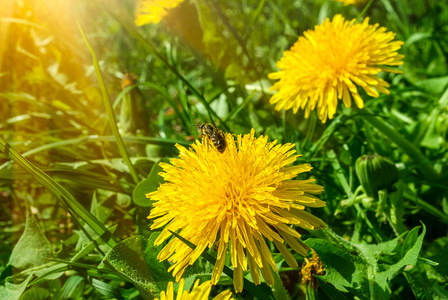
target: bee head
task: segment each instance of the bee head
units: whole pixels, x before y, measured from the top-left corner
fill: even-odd
[[[198,126],[199,131],[205,134],[209,135],[214,134],[215,130],[215,128],[212,124],[208,123],[201,124],[203,125]]]

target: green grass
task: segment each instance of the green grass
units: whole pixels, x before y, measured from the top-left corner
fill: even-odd
[[[257,135],[268,135],[270,140],[295,144],[297,152],[303,154],[296,163],[311,163],[314,169],[303,178],[313,177],[326,189],[320,198],[328,204],[325,208],[309,210],[327,224],[329,229],[322,231],[299,230],[307,244],[318,253],[328,273],[319,279],[320,289],[313,289],[300,283],[300,270],[287,267],[281,255],[273,254],[279,269],[273,291],[265,285],[253,286],[249,275],[244,293],[233,295],[238,299],[285,299],[288,294],[291,299],[408,299],[448,299],[448,261],[446,257],[448,220],[448,24],[448,5],[442,1],[373,0],[367,9],[324,0],[234,1],[198,0],[184,3],[162,22],[137,28],[133,23],[134,1],[56,1],[50,4],[19,0],[0,14],[0,295],[10,299],[97,299],[101,298],[130,299],[150,298],[166,288],[167,282],[173,280],[167,264],[156,259],[159,248],[152,244],[156,234],[149,229],[151,203],[143,195],[156,189],[160,180],[157,163],[178,156],[175,144],[188,146],[199,134],[193,124],[212,123],[226,132],[245,134],[254,128]],[[372,98],[363,93],[366,109],[347,109],[340,102],[335,118],[322,125],[314,111],[307,120],[303,112],[277,111],[269,103],[271,82],[266,75],[277,70],[275,64],[303,32],[340,13],[347,19],[366,17],[396,33],[396,39],[405,43],[399,52],[405,56],[402,74],[380,74],[390,85],[390,94]],[[372,195],[366,194],[355,171],[355,163],[360,156],[378,154],[392,161],[398,169],[398,181]],[[195,279],[210,280],[212,256],[205,252],[203,257],[185,272],[186,288],[190,287]],[[211,294],[232,288],[231,279],[232,271],[229,267]],[[138,81],[123,90],[120,83],[125,73],[134,73]],[[294,253],[300,267],[304,258]],[[131,249],[136,254],[131,258],[127,255]]]

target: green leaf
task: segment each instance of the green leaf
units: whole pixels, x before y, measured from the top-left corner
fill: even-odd
[[[52,252],[51,245],[41,230],[40,226],[28,207],[27,208],[27,215],[25,229],[19,240],[13,250],[9,262],[9,264],[20,270],[28,269],[49,263],[49,258],[53,256]]]
[[[274,284],[272,289],[274,296],[275,299],[278,300],[290,300],[289,294],[288,293],[284,286],[282,281],[278,273],[276,272],[272,272],[274,279]]]
[[[33,276],[33,274],[30,274],[25,280],[18,284],[15,284],[13,277],[10,277],[6,278],[5,284],[4,286],[0,286],[0,299],[14,300],[18,300],[21,296],[25,290],[29,282]]]
[[[317,279],[320,287],[329,298],[333,300],[346,300],[347,298],[340,292],[335,288],[332,286],[325,283],[320,277],[321,276],[316,276]]]
[[[108,298],[119,299],[123,299],[122,293],[120,288],[116,287],[115,287],[104,282],[98,280],[94,278],[93,280],[92,278],[92,286],[101,294],[107,297]]]
[[[133,192],[133,199],[134,203],[140,206],[147,207],[151,207],[152,203],[147,197],[146,199],[146,194],[155,191],[163,181],[163,178],[158,174],[164,170],[159,166],[159,163],[156,163],[152,168],[148,178],[140,182],[136,187]]]
[[[153,298],[155,294],[161,290],[165,290],[168,282],[173,281],[173,277],[167,272],[169,266],[167,262],[159,262],[156,255],[160,252],[160,247],[155,247],[154,242],[159,233],[153,233],[148,240],[143,236],[135,236],[127,239],[119,243],[112,249],[108,252],[98,267],[100,269],[114,270],[127,277],[137,288],[143,298]]]
[[[318,255],[324,265],[327,275],[321,276],[322,280],[331,284],[338,290],[342,292],[352,292],[362,299],[368,298],[368,289],[361,287],[367,287],[368,284],[365,272],[365,264],[360,257],[350,254],[347,250],[338,248],[329,242],[321,239],[313,239],[315,238],[306,240],[306,244],[312,248]]]
[[[27,289],[23,295],[20,299],[23,300],[31,300],[48,299],[57,300],[61,299],[61,286],[59,280],[46,280],[48,281],[41,282],[32,286],[31,288]]]
[[[448,84],[448,76],[444,76],[444,77],[433,78],[420,80],[415,82],[416,85],[429,93],[434,94],[439,94],[443,92],[446,88]]]
[[[61,297],[63,299],[79,299],[83,293],[84,287],[86,283],[83,277],[78,275],[71,275],[64,284],[62,288],[62,292]]]
[[[325,281],[331,284],[338,290],[342,292],[350,292],[362,299],[389,299],[391,296],[391,291],[388,283],[406,268],[411,268],[415,266],[423,241],[426,231],[424,224],[422,233],[418,235],[420,227],[416,227],[407,234],[400,251],[401,255],[396,255],[397,251],[400,247],[399,243],[400,237],[393,240],[376,245],[370,245],[362,243],[350,245],[358,250],[358,255],[351,254],[348,249],[343,249],[334,245],[327,241],[319,239],[309,239],[305,242],[318,254],[326,269],[326,274],[320,278]],[[381,263],[386,260],[389,263]]]

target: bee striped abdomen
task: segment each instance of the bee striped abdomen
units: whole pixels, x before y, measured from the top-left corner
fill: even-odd
[[[212,141],[217,150],[221,153],[223,153],[225,150],[227,145],[226,142],[224,133],[220,132],[219,133],[211,138]]]

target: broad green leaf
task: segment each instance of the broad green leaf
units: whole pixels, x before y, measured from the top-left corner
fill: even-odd
[[[330,299],[335,300],[347,300],[347,298],[342,293],[332,286],[325,283],[326,282],[319,277],[321,276],[316,276],[317,279],[319,283],[319,286]]]
[[[448,237],[442,237],[430,242],[431,244],[426,251],[426,255],[428,255],[432,263],[428,263],[428,259],[423,259],[419,258],[417,265],[412,269],[404,273],[409,284],[417,299],[448,299],[448,288],[446,285],[446,278],[448,274],[448,261],[446,258],[446,250],[448,246]]]
[[[61,285],[59,280],[47,280],[42,282],[35,284],[30,288],[26,290],[26,291],[21,298],[21,300],[35,300],[46,299],[57,300],[61,299]]]
[[[167,285],[168,281],[173,281],[173,277],[167,272],[169,266],[166,261],[162,262],[157,260],[157,255],[160,251],[160,247],[155,247],[154,242],[158,234],[153,233],[148,241],[144,236],[135,236],[127,239],[119,243],[111,250],[107,254],[98,267],[100,269],[114,270],[119,273],[127,277],[136,287],[140,292],[142,297],[146,299],[150,299],[161,290],[165,290]]]
[[[133,192],[133,199],[134,203],[140,206],[147,207],[151,207],[152,203],[150,199],[146,198],[146,194],[155,191],[159,187],[160,183],[163,183],[163,178],[158,174],[163,170],[157,162],[152,168],[148,178],[140,182],[136,187]]]
[[[310,239],[305,242],[317,252],[326,269],[326,275],[322,276],[322,280],[331,284],[337,289],[342,292],[349,292],[357,296],[362,299],[389,299],[391,296],[391,291],[389,286],[389,282],[406,268],[411,268],[416,265],[418,257],[426,231],[424,224],[423,231],[419,236],[418,233],[420,227],[416,227],[407,234],[402,246],[400,247],[399,243],[400,237],[390,241],[376,245],[370,245],[362,243],[356,244],[350,244],[358,250],[358,255],[353,255],[346,249],[337,247],[327,241],[319,239]],[[398,248],[402,250],[397,252]]]
[[[33,268],[45,264],[49,263],[49,258],[53,256],[52,252],[51,245],[41,230],[40,226],[28,207],[27,208],[27,215],[25,229],[19,240],[13,250],[9,262],[13,267],[21,270]]]
[[[355,256],[351,254],[346,250],[337,247],[325,240],[315,238],[306,240],[306,244],[312,248],[318,255],[324,266],[326,271],[326,275],[319,277],[323,280],[333,285],[338,290],[342,292],[351,292],[362,299],[366,299],[368,296],[368,284],[365,272],[366,272],[365,262],[358,256]]]
[[[33,274],[29,274],[27,278],[20,283],[15,283],[15,280],[11,277],[6,278],[4,286],[0,286],[0,299],[15,300],[16,300],[20,299],[27,286],[29,282],[33,276]]]
[[[41,287],[32,287],[32,288],[26,291],[21,298],[21,300],[33,300],[48,299],[52,299],[50,291],[49,290]]]
[[[108,218],[110,216],[114,209],[115,203],[116,202],[113,196],[108,196],[113,193],[98,192],[95,190],[92,197],[91,207],[90,208],[90,212],[100,221],[104,223]]]
[[[423,262],[418,262],[416,267],[409,271],[404,273],[405,276],[417,300],[418,299],[447,299],[448,294],[448,290],[443,291],[443,287],[435,281],[428,278]]]
[[[429,93],[434,94],[439,94],[445,90],[448,84],[448,76],[444,76],[444,77],[433,78],[416,81],[415,84]]]

